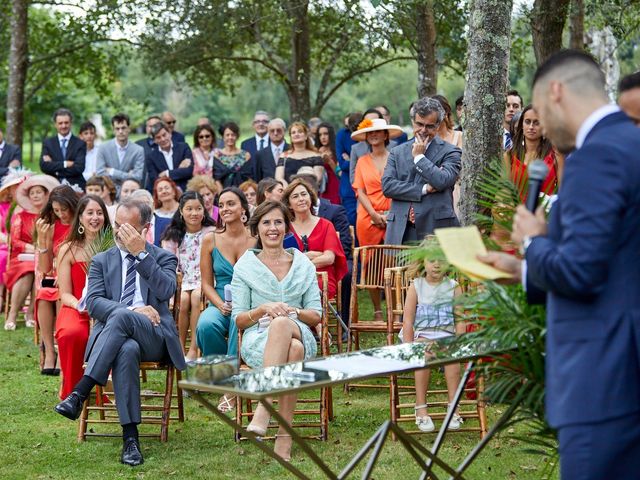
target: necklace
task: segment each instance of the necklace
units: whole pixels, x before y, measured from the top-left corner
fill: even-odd
[[[269,254],[266,250],[263,250],[262,253],[266,259],[270,262],[275,263],[276,266],[279,266],[279,260],[281,257],[284,250],[281,250],[274,255]]]

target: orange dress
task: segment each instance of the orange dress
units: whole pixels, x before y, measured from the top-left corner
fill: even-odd
[[[72,391],[74,387],[82,377],[84,373],[83,362],[90,329],[90,320],[87,312],[81,312],[63,304],[57,316],[55,337],[57,341],[62,377],[62,381],[60,393],[60,399],[66,398]],[[72,293],[77,299],[81,298],[86,281],[86,262],[74,262],[71,266],[71,273]]]
[[[382,189],[381,174],[376,167],[370,154],[366,154],[359,159],[356,165],[355,176],[353,187],[355,189],[363,189],[367,195],[375,211],[382,214],[386,214],[391,206],[391,199],[384,196]],[[371,217],[360,201],[357,208],[356,235],[361,246],[382,244],[384,240],[386,228],[381,228],[376,226],[371,223]]]
[[[23,210],[18,213],[14,213],[11,220],[10,233],[11,250],[9,260],[9,266],[4,275],[4,283],[9,291],[12,289],[16,281],[23,276],[29,273],[33,273],[35,269],[35,263],[34,259],[21,261],[17,258],[20,254],[25,253],[25,249],[28,244],[33,244],[33,235],[35,224],[38,214],[28,212]]]

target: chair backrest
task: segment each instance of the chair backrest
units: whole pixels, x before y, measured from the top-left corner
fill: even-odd
[[[177,327],[179,323],[180,310],[181,296],[181,288],[183,276],[182,272],[177,272],[176,277],[176,289],[173,300],[172,313]]]
[[[380,290],[384,289],[384,269],[401,266],[406,263],[406,257],[401,253],[413,247],[398,245],[375,245],[369,246],[358,247],[354,249],[353,274],[352,281],[355,285],[357,289],[376,289]]]
[[[328,319],[329,306],[328,304],[329,300],[328,295],[328,276],[327,272],[316,272],[316,276],[320,283],[322,312],[321,327],[322,325],[320,342],[321,352],[322,356],[329,356],[329,342]]]
[[[415,276],[408,266],[402,266],[400,267],[394,267],[385,269],[384,274],[385,292],[385,296],[387,303],[387,308],[388,318],[402,316],[404,312],[404,306],[407,292]]]

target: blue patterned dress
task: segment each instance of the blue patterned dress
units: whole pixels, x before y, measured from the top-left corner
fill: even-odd
[[[289,271],[281,282],[256,256],[261,251],[257,249],[250,249],[236,262],[232,283],[233,307],[231,320],[235,323],[237,315],[270,302],[283,302],[295,308],[316,310],[321,316],[322,312],[319,287],[317,282],[315,266],[304,254],[296,249],[287,249],[287,252],[293,255],[293,261]],[[240,355],[251,368],[262,367],[264,352],[270,326],[259,333],[257,323],[244,331]],[[306,359],[315,357],[317,352],[316,340],[310,328],[302,321],[294,320],[300,329]]]

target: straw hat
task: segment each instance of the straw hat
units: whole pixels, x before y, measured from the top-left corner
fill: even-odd
[[[366,138],[366,133],[376,131],[387,130],[389,133],[389,139],[398,138],[403,132],[400,126],[387,124],[387,122],[383,119],[364,119],[358,126],[358,130],[357,130],[351,134],[351,138],[356,141],[364,141]]]
[[[29,191],[32,186],[41,186],[49,193],[56,187],[60,185],[60,182],[52,176],[40,174],[31,176],[20,184],[16,193],[16,201],[23,209],[32,213],[40,213],[33,205],[29,197]]]
[[[19,185],[35,173],[30,170],[21,168],[9,168],[7,174],[2,178],[2,182],[0,186],[0,193],[12,186]]]

